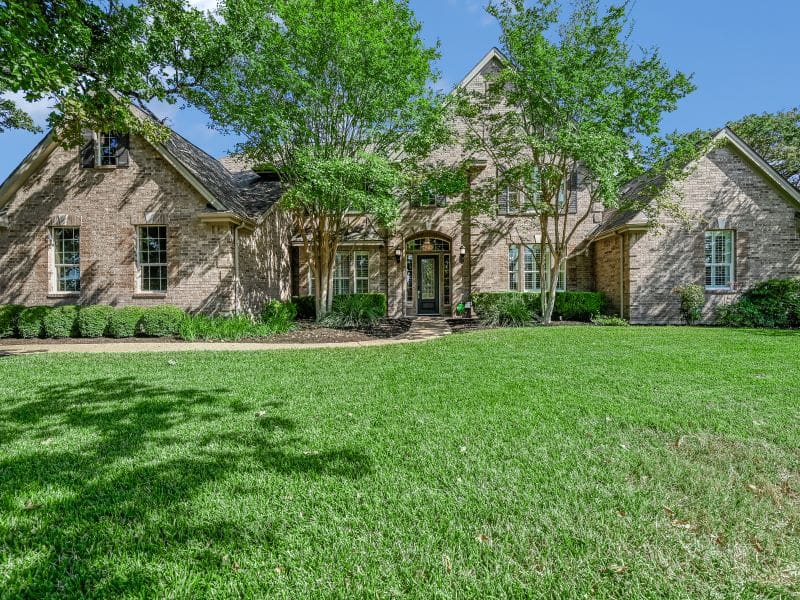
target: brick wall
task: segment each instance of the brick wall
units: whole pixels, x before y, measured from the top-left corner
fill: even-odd
[[[0,228],[0,303],[14,302],[28,305],[70,303],[106,303],[115,305],[172,303],[192,311],[227,312],[233,310],[233,255],[232,234],[228,226],[201,224],[199,218],[207,203],[157,153],[147,142],[131,135],[130,167],[115,169],[84,169],[80,167],[77,150],[56,149],[15,195],[7,206],[8,228]],[[168,291],[162,296],[136,294],[135,227],[143,224],[164,224],[168,231]],[[51,284],[50,227],[55,224],[80,226],[81,293],[74,297],[53,296]]]
[[[707,230],[721,228],[734,230],[735,250],[735,290],[731,292],[707,291],[703,322],[713,322],[715,308],[721,304],[732,302],[742,290],[761,280],[800,276],[800,242],[798,211],[771,182],[758,172],[731,145],[713,150],[700,161],[697,168],[679,187],[680,196],[675,198],[692,215],[688,226],[673,218],[664,218],[665,230],[639,235],[632,242],[630,250],[631,321],[637,323],[681,323],[678,296],[672,291],[678,286],[690,283],[704,285],[705,268],[704,235]]]

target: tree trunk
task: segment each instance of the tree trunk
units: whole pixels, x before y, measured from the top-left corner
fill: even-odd
[[[557,292],[559,274],[562,260],[559,255],[551,257],[549,270],[547,270],[548,276],[544,290],[541,296],[542,304],[542,320],[543,324],[550,324],[552,321],[552,315]]]
[[[317,320],[321,319],[330,312],[333,296],[332,290],[333,276],[333,270],[337,245],[333,245],[332,249],[329,244],[322,243],[313,242],[313,246],[314,258],[312,268],[315,280],[315,301]]]

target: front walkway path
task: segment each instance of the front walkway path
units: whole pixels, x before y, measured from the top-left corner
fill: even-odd
[[[127,343],[123,341],[117,342],[82,343],[35,343],[3,346],[0,339],[0,356],[4,356],[41,353],[117,353],[144,352],[215,351],[249,351],[272,350],[369,347],[420,342],[437,338],[451,333],[450,327],[445,319],[438,317],[416,317],[407,333],[394,338],[355,342],[323,343],[305,343],[213,342],[147,342]]]

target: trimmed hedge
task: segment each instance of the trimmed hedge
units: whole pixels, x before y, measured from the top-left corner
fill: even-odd
[[[310,320],[316,319],[316,301],[315,296],[305,295],[307,296],[293,296],[291,299],[292,303],[296,306],[296,318],[299,319]]]
[[[61,338],[76,337],[78,333],[77,320],[79,312],[79,307],[75,305],[64,305],[55,307],[44,315],[42,322],[44,336],[50,338]]]
[[[385,294],[379,293],[364,293],[362,294],[346,294],[338,295],[333,298],[331,312],[322,320],[325,324],[335,327],[351,327],[371,325],[383,318],[387,312],[387,299]]]
[[[0,305],[0,338],[7,337],[12,337],[17,335],[17,320],[19,315],[25,308],[23,305],[10,304],[8,305]]]
[[[31,338],[42,337],[44,334],[44,328],[43,321],[45,317],[52,309],[52,307],[46,306],[34,306],[22,310],[19,314],[17,320],[17,332],[20,338]]]
[[[734,327],[785,328],[795,328],[800,327],[800,279],[774,279],[758,283],[745,291],[737,302],[729,305],[720,307],[717,312],[717,324]]]
[[[292,326],[288,326],[255,322],[247,316],[217,316],[195,315],[186,318],[181,324],[180,337],[185,340],[192,341],[200,339],[205,340],[217,340],[236,341],[245,338],[261,338],[285,331]]]
[[[139,329],[139,323],[145,311],[144,308],[136,306],[128,306],[115,309],[110,315],[107,328],[107,332],[110,337],[119,338],[134,337]]]
[[[593,316],[603,314],[607,307],[607,301],[605,295],[601,292],[557,292],[553,312],[553,319],[589,322]],[[473,308],[480,318],[486,318],[491,323],[498,313],[498,304],[508,307],[514,307],[518,312],[518,307],[522,305],[526,306],[530,312],[531,318],[535,315],[541,315],[540,300],[540,294],[535,292],[483,292],[471,294]]]
[[[95,338],[102,337],[106,334],[110,317],[114,312],[116,308],[106,305],[89,305],[81,308],[78,314],[77,324],[79,337],[90,338]]]
[[[150,307],[144,309],[138,324],[138,329],[137,333],[150,337],[161,337],[176,336],[180,332],[181,324],[187,316],[186,312],[182,309],[176,306],[170,305],[159,305]]]

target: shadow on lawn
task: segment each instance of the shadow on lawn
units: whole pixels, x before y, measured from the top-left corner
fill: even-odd
[[[279,542],[268,513],[259,523],[247,523],[213,504],[235,505],[227,495],[201,507],[211,509],[211,517],[198,518],[192,499],[208,491],[208,486],[224,489],[223,481],[233,474],[271,472],[280,476],[325,476],[358,478],[372,471],[368,455],[348,448],[308,451],[294,421],[277,413],[282,407],[280,403],[266,404],[267,411],[254,414],[254,406],[224,398],[225,389],[166,388],[148,384],[134,377],[82,380],[71,386],[54,385],[41,387],[28,399],[0,407],[0,445],[20,444],[15,451],[0,458],[0,547],[5,555],[4,592],[14,596],[143,594],[154,589],[153,584],[169,569],[153,567],[170,565],[173,579],[192,572],[230,577],[233,569],[225,560],[243,545],[276,546]]]

